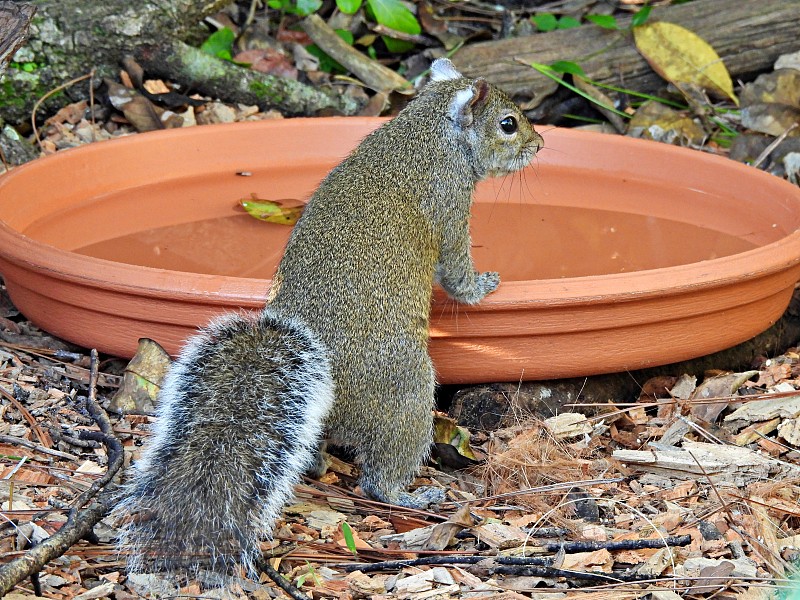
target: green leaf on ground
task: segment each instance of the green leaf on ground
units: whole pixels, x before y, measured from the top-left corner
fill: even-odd
[[[336,4],[338,9],[342,12],[346,14],[355,14],[360,8],[362,4],[362,0],[336,0]]]
[[[574,17],[566,16],[557,17],[551,13],[540,13],[530,17],[530,19],[540,32],[549,32],[558,29],[568,29],[580,26],[580,21]]]
[[[652,9],[651,5],[644,5],[638,12],[633,15],[631,22],[631,27],[638,27],[644,24],[648,19]]]
[[[586,77],[585,72],[579,64],[569,61],[556,61],[549,66],[553,71],[575,75],[582,77]]]
[[[224,60],[232,60],[232,49],[235,37],[234,31],[226,27],[223,27],[210,35],[200,47],[203,52]]]
[[[540,32],[547,32],[555,30],[557,27],[557,17],[551,13],[541,13],[531,16],[530,19]]]
[[[581,24],[579,20],[575,18],[568,16],[562,16],[558,22],[558,29],[569,29],[579,27]]]
[[[346,546],[351,552],[354,556],[357,556],[357,548],[354,537],[353,531],[349,524],[344,520],[340,525],[343,536]]]
[[[407,8],[398,0],[367,0],[369,7],[378,23],[392,29],[405,33],[416,35],[421,33],[421,28],[420,24],[412,12]]]
[[[619,29],[616,18],[612,15],[601,15],[591,14],[586,16],[586,19],[602,28],[614,30]]]

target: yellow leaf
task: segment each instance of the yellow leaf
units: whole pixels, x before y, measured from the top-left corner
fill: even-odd
[[[277,201],[257,199],[254,194],[249,200],[244,199],[240,200],[242,206],[248,214],[257,219],[268,222],[287,225],[293,225],[296,223],[303,211],[305,205],[299,204],[294,200],[277,200]]]
[[[453,446],[460,455],[475,462],[477,459],[470,445],[470,435],[468,430],[457,425],[454,420],[437,414],[434,419],[434,442]]]
[[[734,92],[731,78],[724,64],[712,47],[696,34],[676,24],[665,22],[653,22],[634,28],[633,33],[638,50],[660,76],[676,85],[680,89],[682,84],[692,84],[698,86],[716,96],[729,98],[738,105],[739,101]]]

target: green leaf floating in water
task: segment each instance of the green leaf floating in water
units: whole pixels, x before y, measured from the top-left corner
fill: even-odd
[[[286,225],[294,225],[301,215],[305,207],[296,200],[275,200],[277,201],[258,199],[254,195],[249,199],[243,199],[239,201],[241,205],[250,216],[262,221]]]

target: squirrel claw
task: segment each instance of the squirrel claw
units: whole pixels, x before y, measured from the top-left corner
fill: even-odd
[[[478,284],[484,295],[488,294],[494,291],[498,288],[500,281],[499,273],[495,272],[485,272],[478,275]]]

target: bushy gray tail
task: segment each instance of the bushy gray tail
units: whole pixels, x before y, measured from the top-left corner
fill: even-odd
[[[152,571],[193,572],[202,566],[223,574],[239,563],[252,576],[261,540],[270,537],[276,519],[304,470],[315,462],[323,421],[333,400],[333,388],[326,348],[303,324],[265,310],[256,321],[235,314],[218,320],[191,339],[172,367],[159,394],[158,423],[114,513],[125,520],[118,546],[129,554],[128,565],[131,572]]]

